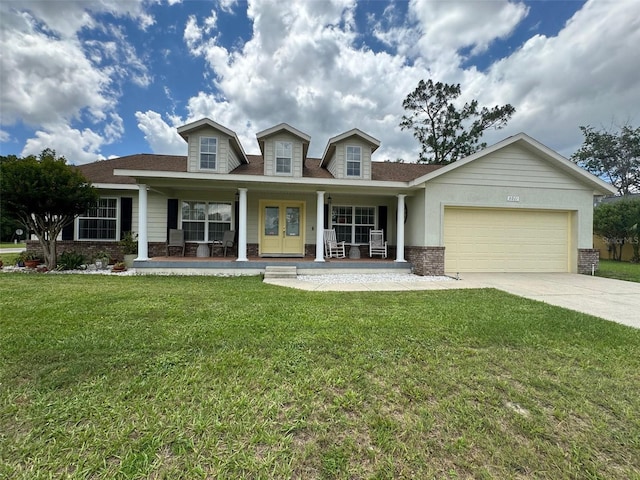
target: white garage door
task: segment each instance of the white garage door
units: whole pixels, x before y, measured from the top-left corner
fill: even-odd
[[[528,210],[488,209],[474,208],[445,208],[444,219],[445,269],[447,273],[460,272],[569,272],[569,253],[570,241],[569,212]]]

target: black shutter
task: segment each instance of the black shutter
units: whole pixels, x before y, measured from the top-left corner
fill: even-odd
[[[168,199],[167,204],[167,242],[169,238],[169,229],[178,229],[178,199]]]
[[[132,232],[132,197],[121,197],[120,206],[121,230],[121,239],[126,232]]]
[[[388,230],[387,219],[387,206],[379,206],[378,209],[378,227],[379,229],[383,229],[385,233],[385,239],[387,238],[388,234],[387,235]]]
[[[238,235],[239,227],[239,200],[236,200],[234,204],[234,224],[233,229],[236,233],[236,235]]]
[[[328,204],[324,204],[324,229],[328,229],[329,227],[329,206]]]
[[[74,239],[74,229],[75,219],[73,222],[63,228],[62,233],[62,240],[69,240],[73,241]]]

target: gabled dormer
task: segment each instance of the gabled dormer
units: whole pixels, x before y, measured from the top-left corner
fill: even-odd
[[[249,162],[245,153],[235,132],[207,118],[178,127],[177,132],[188,142],[188,151],[187,172],[218,173],[227,174],[242,164],[248,164]]]
[[[373,152],[380,146],[380,142],[376,139],[357,129],[353,129],[331,138],[329,140],[322,157],[320,166],[327,169],[335,178],[342,179],[354,179],[371,180],[371,157]]]
[[[303,167],[307,154],[310,142],[310,136],[296,129],[285,123],[277,125],[256,134],[257,139],[264,161],[264,176],[287,176],[298,178],[303,176]]]

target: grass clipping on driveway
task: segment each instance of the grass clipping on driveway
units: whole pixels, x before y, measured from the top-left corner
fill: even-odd
[[[493,290],[335,293],[303,292],[262,284],[259,278],[163,277],[106,277],[3,274],[0,279],[0,478],[24,479],[55,478],[467,478],[639,478],[640,467],[640,331]]]

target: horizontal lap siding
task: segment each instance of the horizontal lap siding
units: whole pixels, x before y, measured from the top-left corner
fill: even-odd
[[[437,183],[465,185],[500,186],[507,185],[514,188],[521,187],[564,189],[576,190],[585,188],[568,175],[563,174],[549,163],[540,158],[533,156],[524,149],[517,146],[510,146],[491,154],[479,161],[473,162],[443,176]]]

